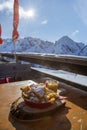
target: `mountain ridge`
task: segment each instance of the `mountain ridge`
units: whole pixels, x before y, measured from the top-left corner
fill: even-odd
[[[46,53],[59,54],[74,55],[87,56],[87,48],[85,44],[81,42],[76,42],[72,40],[72,39],[67,36],[64,36],[62,37],[58,40],[54,42],[46,41],[42,40],[39,38],[28,37],[19,39],[16,44],[16,51],[19,52],[36,53]],[[13,52],[14,50],[14,45],[11,39],[6,39],[5,38],[4,43],[1,47],[0,45],[0,52],[8,52],[6,51]]]

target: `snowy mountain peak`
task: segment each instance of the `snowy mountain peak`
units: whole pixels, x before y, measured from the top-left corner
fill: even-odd
[[[74,55],[78,55],[80,50],[84,47],[84,44],[83,43],[79,43],[72,40],[72,39],[67,36],[63,36],[63,37],[59,39],[59,40],[55,42],[55,52],[58,54],[67,54]],[[81,55],[83,55],[82,53]]]
[[[55,42],[61,43],[65,43],[63,44],[69,43],[73,43],[74,41],[70,38],[68,36],[64,36],[62,37],[57,41]]]
[[[71,38],[66,35],[62,37],[58,40],[62,40],[60,39],[65,40],[73,40]]]
[[[35,53],[44,53],[57,54],[72,55],[76,55],[87,56],[87,48],[84,43],[79,43],[74,41],[70,38],[68,36],[64,36],[57,41],[55,43],[47,41],[42,40],[38,38],[34,38],[30,37],[19,39],[16,44],[16,51],[19,52]],[[5,39],[4,42],[4,44],[0,46],[0,52],[14,52],[14,45],[11,39]]]

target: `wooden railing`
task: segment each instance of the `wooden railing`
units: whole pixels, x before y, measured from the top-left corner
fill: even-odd
[[[81,74],[82,75],[87,76],[87,57],[71,56],[60,55],[46,54],[40,54],[36,53],[38,54],[35,53],[31,54],[21,53],[17,53],[16,56],[17,56],[17,60],[20,61],[24,61],[29,62],[35,64],[37,64],[45,66],[49,68],[53,68],[55,69],[62,70],[70,72],[77,74]],[[0,54],[2,58],[3,60],[4,58],[5,57],[14,58],[14,54],[10,53],[0,53]],[[59,79],[59,80],[64,82],[64,81],[68,82],[68,79],[67,81],[60,78]],[[72,85],[73,83],[71,80],[69,83],[71,82]],[[81,85],[79,84],[79,86],[83,86]],[[35,69],[31,69],[34,70],[35,72]],[[36,71],[38,71],[37,69]],[[49,75],[48,73],[47,75]],[[77,83],[76,85],[78,85]],[[45,75],[45,72],[44,73]],[[87,87],[86,88],[87,90]]]
[[[25,61],[30,62],[36,64],[44,65],[45,66],[57,69],[61,69],[66,71],[73,72],[78,74],[87,75],[87,57],[83,57],[71,56],[55,55],[38,54],[22,54],[18,53],[16,54],[17,56],[17,60]],[[14,54],[8,53],[0,53],[1,56],[4,57],[14,58]]]

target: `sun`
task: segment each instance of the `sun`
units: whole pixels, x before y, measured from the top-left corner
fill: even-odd
[[[35,10],[34,9],[30,9],[26,11],[26,14],[25,14],[27,18],[34,18],[35,16]]]
[[[20,18],[25,18],[23,19],[30,18],[35,18],[36,16],[36,10],[33,8],[29,8],[31,9],[26,10],[22,7],[21,6],[19,10]]]
[[[35,17],[35,10],[34,9],[29,9],[31,10],[28,10],[26,15],[28,16],[26,17],[33,18]]]

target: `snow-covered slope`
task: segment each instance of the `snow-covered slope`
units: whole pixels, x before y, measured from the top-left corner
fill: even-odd
[[[63,37],[59,39],[59,40],[54,43],[52,42],[46,41],[40,40],[42,39],[34,38],[30,37],[22,39],[19,39],[16,44],[16,51],[19,52],[26,52],[30,53],[28,52],[40,53],[44,53],[59,54],[75,55],[87,56],[87,46],[83,43],[79,43],[74,41],[67,36],[63,36]],[[13,52],[14,50],[14,44],[13,44],[11,39],[6,39],[5,38],[4,43],[3,45],[0,45],[0,52]]]
[[[55,53],[60,54],[64,54],[77,55],[79,54],[84,55],[78,52],[82,51],[81,50],[85,45],[83,43],[79,43],[74,41],[67,36],[65,36],[63,37],[57,41],[55,43],[55,51],[54,49]],[[85,56],[85,53],[84,54]]]

